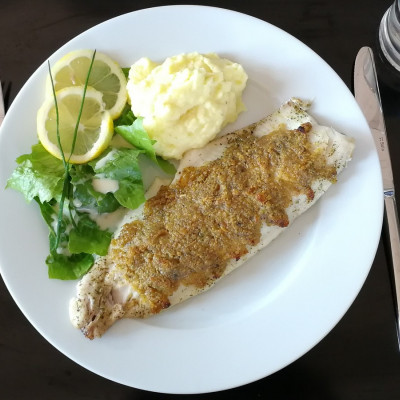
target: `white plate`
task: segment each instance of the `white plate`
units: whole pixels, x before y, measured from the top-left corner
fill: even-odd
[[[184,51],[214,52],[241,63],[250,77],[244,98],[248,109],[231,128],[241,127],[271,112],[290,97],[295,96],[314,100],[312,114],[323,124],[331,125],[356,139],[355,157],[338,181],[319,202],[267,248],[208,292],[146,321],[120,321],[101,339],[89,341],[69,324],[68,303],[75,291],[75,282],[49,281],[44,261],[48,251],[47,229],[35,204],[27,205],[20,194],[12,190],[1,191],[0,263],[2,276],[14,299],[31,323],[52,345],[84,367],[111,380],[146,390],[174,393],[195,393],[215,391],[242,385],[264,377],[284,367],[304,354],[325,336],[342,317],[357,295],[370,269],[379,240],[383,213],[383,202],[380,172],[376,151],[365,120],[349,90],[336,74],[321,58],[299,41],[276,27],[255,18],[223,9],[193,6],[171,6],[143,10],[118,17],[94,27],[69,42],[49,58],[53,63],[71,49],[90,48],[107,53],[123,66],[129,66],[143,55],[159,61]],[[27,82],[11,106],[1,129],[0,144],[0,185],[3,189],[19,155],[28,152],[36,141],[35,124],[36,112],[43,99],[47,66],[45,62]]]

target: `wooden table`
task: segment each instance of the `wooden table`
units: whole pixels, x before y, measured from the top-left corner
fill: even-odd
[[[385,250],[386,237],[382,236],[370,274],[358,297],[339,324],[325,338],[303,357],[277,373],[251,384],[231,390],[205,395],[179,396],[183,398],[222,399],[352,399],[396,400],[400,398],[400,353],[398,348],[388,268],[389,257]],[[30,324],[22,314],[1,280],[0,287],[0,319],[2,326],[0,330],[0,398],[5,400],[18,399],[97,399],[172,399],[178,396],[157,394],[126,387],[107,380],[84,369],[53,348]],[[169,4],[162,1],[98,1],[0,0],[0,79],[6,82],[6,105],[10,105],[25,82],[44,60],[68,40],[89,28],[110,18],[139,9]],[[267,21],[295,36],[316,52],[331,65],[348,86],[352,88],[352,68],[358,48],[367,45],[376,50],[377,29],[381,18],[393,0],[261,0],[235,1],[222,0],[218,3],[203,1],[196,3],[203,5],[216,5],[245,13]],[[397,186],[400,187],[400,125],[400,95],[388,87],[381,87]]]

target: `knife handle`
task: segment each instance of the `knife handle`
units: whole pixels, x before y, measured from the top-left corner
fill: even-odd
[[[395,197],[393,196],[385,196],[384,200],[385,202],[387,224],[388,226],[390,246],[392,255],[392,263],[393,273],[392,277],[394,301],[395,301],[396,320],[396,324],[399,346],[400,349],[400,241],[399,222],[396,203]]]

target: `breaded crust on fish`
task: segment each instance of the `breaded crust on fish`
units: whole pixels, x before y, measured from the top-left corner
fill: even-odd
[[[181,162],[174,181],[168,186],[163,186],[142,206],[130,214],[129,220],[115,236],[110,246],[108,255],[100,258],[78,284],[76,297],[70,302],[70,320],[90,339],[101,336],[113,323],[122,318],[144,318],[155,314],[206,290],[268,244],[288,227],[295,218],[311,207],[336,179],[351,158],[354,147],[354,140],[329,127],[321,126],[306,112],[310,104],[292,98],[276,112],[256,123],[215,140],[203,148],[187,152]]]

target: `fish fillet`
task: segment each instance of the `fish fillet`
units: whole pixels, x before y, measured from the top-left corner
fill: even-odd
[[[122,318],[144,318],[158,313],[208,289],[268,244],[288,227],[295,218],[311,207],[336,179],[351,158],[354,147],[354,140],[328,127],[319,125],[307,112],[309,104],[294,98],[281,106],[279,110],[258,122],[215,140],[204,147],[187,152],[181,162],[172,184],[155,190],[144,205],[130,213],[122,227],[115,235],[107,256],[101,257],[77,285],[77,293],[70,303],[70,318],[73,325],[78,328],[90,339],[101,336],[113,323]]]

